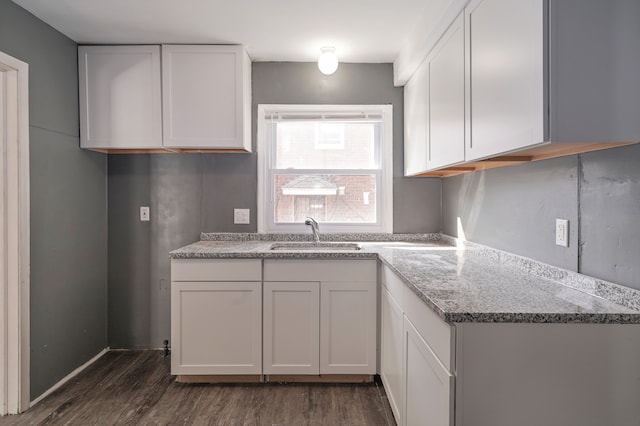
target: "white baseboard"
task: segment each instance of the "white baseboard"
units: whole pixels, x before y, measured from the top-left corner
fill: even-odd
[[[36,398],[30,403],[30,407],[32,407],[55,391],[75,376],[92,364],[105,354],[111,350],[107,347],[100,352],[88,361],[73,371],[62,379],[49,389],[42,394]]]

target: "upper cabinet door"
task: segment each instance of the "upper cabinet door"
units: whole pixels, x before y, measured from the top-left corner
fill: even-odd
[[[79,58],[79,91],[81,138],[81,147],[91,149],[145,149],[162,148],[160,54],[159,46],[80,46],[78,50]]]
[[[429,169],[435,169],[465,161],[465,105],[464,52],[464,18],[462,13],[445,33],[428,58],[429,64],[429,120],[429,147],[427,165]]]
[[[251,152],[250,127],[250,84],[251,63],[242,46],[182,45],[162,45],[163,130],[165,147],[184,149],[216,149],[246,151]]]
[[[468,129],[467,133],[466,160],[474,160],[527,147],[544,142],[544,21],[543,0],[473,0],[465,10],[467,34],[466,59]]]
[[[429,91],[429,67],[428,60],[425,60],[415,72],[404,88],[404,172],[405,176],[417,175],[427,170],[428,141]]]

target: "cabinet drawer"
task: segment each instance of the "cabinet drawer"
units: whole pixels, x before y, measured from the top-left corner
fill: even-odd
[[[441,362],[449,371],[453,371],[455,365],[454,338],[455,328],[444,321],[419,298],[408,286],[404,286],[403,302],[405,314],[414,326],[421,336],[432,349]]]
[[[276,260],[264,260],[264,281],[344,281],[355,282],[376,281],[377,265],[377,260],[346,260],[302,259],[280,259]]]
[[[172,259],[171,264],[171,281],[262,281],[262,263],[260,259]]]
[[[395,302],[399,305],[401,309],[404,309],[403,302],[403,293],[406,286],[398,276],[387,266],[383,266],[381,276],[381,283],[388,291],[393,298]]]

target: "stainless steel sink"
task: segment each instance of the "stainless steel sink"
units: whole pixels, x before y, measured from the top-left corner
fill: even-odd
[[[356,251],[361,249],[361,247],[358,243],[342,242],[279,242],[271,244],[269,250],[286,251],[302,251],[300,250],[309,251]]]

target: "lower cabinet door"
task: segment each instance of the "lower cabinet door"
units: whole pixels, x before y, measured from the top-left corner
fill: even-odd
[[[452,426],[453,419],[454,377],[440,362],[431,349],[417,331],[411,322],[405,316],[404,321],[405,376],[406,380],[405,396],[406,400],[405,424],[409,426],[419,425],[424,426]]]
[[[371,375],[376,374],[376,328],[377,324],[376,317],[376,282],[321,282],[320,317],[320,374],[360,374]]]
[[[264,282],[264,350],[263,354],[264,366],[264,374],[277,375],[319,375],[319,308],[320,304],[319,291],[320,282]]]
[[[262,332],[261,327],[262,313],[261,282],[172,282],[171,298],[172,322],[171,326],[172,342],[171,373],[175,375],[219,375],[262,374]]]
[[[404,395],[403,342],[403,323],[404,315],[401,308],[392,297],[389,291],[383,287],[381,290],[381,359],[380,374],[389,402],[398,425],[402,425],[404,417]]]

